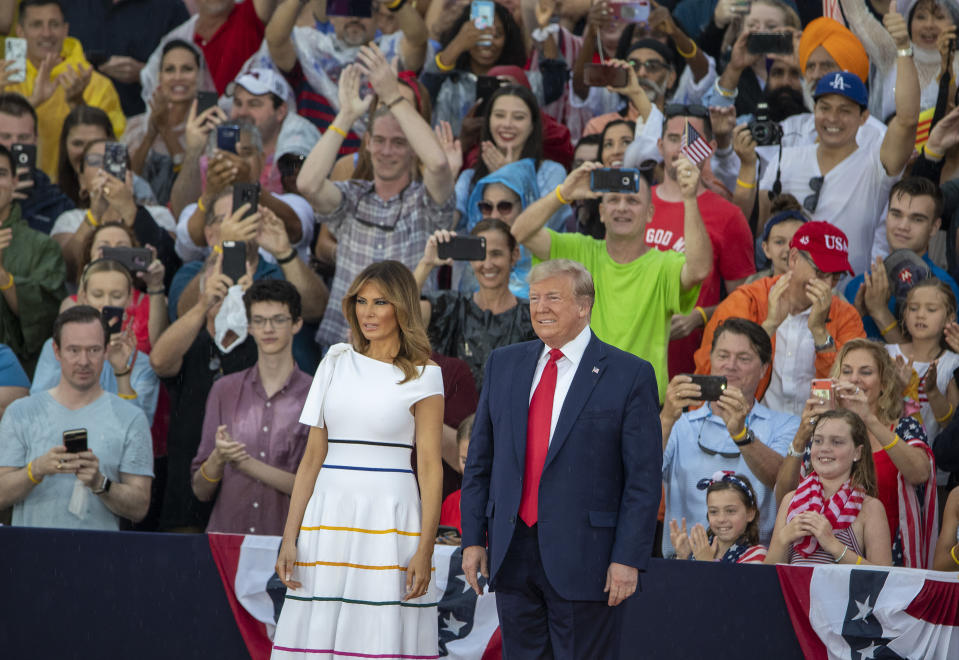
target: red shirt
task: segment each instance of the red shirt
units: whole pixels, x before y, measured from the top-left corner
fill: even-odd
[[[223,95],[228,84],[233,81],[243,65],[259,48],[264,38],[265,26],[256,13],[252,0],[245,0],[234,7],[224,24],[207,41],[195,33],[194,41],[201,49],[218,93]]]
[[[899,505],[898,482],[899,471],[886,452],[881,450],[872,453],[876,473],[877,491],[877,499],[883,504],[889,526],[891,540],[894,542],[899,528]]]
[[[715,305],[720,302],[722,281],[731,281],[747,277],[755,272],[752,232],[740,209],[719,195],[706,189],[698,198],[698,206],[712,245],[713,259],[713,269],[702,284],[697,304],[703,307]],[[684,208],[682,202],[667,202],[658,197],[658,186],[653,188],[652,198],[656,213],[646,227],[646,244],[663,251],[670,250],[685,253],[684,226]],[[702,338],[702,329],[698,329],[685,338],[670,342],[668,360],[670,379],[678,373],[692,373],[696,370],[693,355],[700,345]]]
[[[460,503],[462,490],[456,490],[448,495],[444,500],[442,504],[439,525],[455,527],[462,535]]]

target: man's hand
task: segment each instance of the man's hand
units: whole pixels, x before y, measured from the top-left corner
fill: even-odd
[[[360,95],[362,70],[358,64],[351,64],[344,68],[340,74],[338,90],[338,96],[340,112],[350,126],[358,119],[366,114],[372,102],[373,96],[368,94],[364,99]]]
[[[201,305],[208,311],[220,303],[224,298],[233,282],[231,278],[222,273],[222,253],[215,251],[210,256],[205,275],[201,275],[200,288],[201,294],[196,304]]]
[[[676,176],[680,191],[683,201],[695,201],[698,193],[700,178],[700,171],[687,157],[683,156],[678,161],[676,167]]]
[[[225,156],[223,151],[218,151],[210,161],[207,172],[206,187],[205,192],[208,197],[215,199],[219,193],[235,183],[238,179],[239,173],[239,169],[236,163],[231,159]]]
[[[35,478],[39,479],[46,476],[58,474],[75,473],[79,469],[80,465],[78,454],[67,452],[65,446],[54,446],[46,453],[32,461],[31,471]]]
[[[89,450],[76,454],[77,458],[78,468],[76,472],[77,477],[83,485],[92,490],[97,488],[101,485],[102,479],[99,472],[99,461],[93,451]]]
[[[604,592],[609,592],[608,606],[612,607],[617,606],[636,591],[638,583],[638,569],[627,565],[611,562],[607,571],[607,577]]]
[[[887,274],[882,259],[877,257],[870,272],[864,272],[863,287],[863,303],[870,316],[876,318],[888,308],[890,294]]]
[[[33,92],[29,100],[33,107],[37,108],[48,100],[56,91],[59,79],[51,79],[51,72],[58,62],[58,56],[53,53],[48,53],[43,59],[38,69],[34,84]]]
[[[107,61],[99,66],[99,71],[109,77],[120,82],[129,84],[134,83],[139,83],[139,74],[145,64],[129,56],[112,55]]]
[[[754,168],[757,160],[756,149],[756,143],[747,124],[741,124],[735,128],[733,138],[733,148],[740,160],[742,166]]]
[[[72,106],[83,104],[83,95],[92,77],[92,67],[79,64],[75,67],[69,63],[65,69],[57,78],[57,83],[64,89],[66,101]]]
[[[745,429],[745,422],[750,406],[741,390],[734,386],[727,386],[726,390],[722,393],[716,403],[719,415],[725,423],[728,433],[732,436],[738,435]]]
[[[792,271],[787,271],[770,289],[768,297],[767,317],[762,324],[764,328],[770,336],[774,335],[776,330],[789,314],[790,308],[788,301],[783,299],[784,295],[791,280],[792,275]]]
[[[440,144],[446,156],[451,171],[454,178],[458,176],[463,164],[463,158],[461,141],[454,136],[451,126],[448,121],[442,120],[435,128],[435,133]]]
[[[671,379],[667,387],[664,403],[661,413],[665,418],[670,419],[674,422],[681,416],[683,409],[701,402],[701,387],[693,382],[691,376],[684,374],[678,374]]]
[[[165,268],[163,264],[156,256],[156,250],[152,245],[148,244],[144,246],[151,250],[153,258],[147,269],[137,273],[137,277],[145,283],[147,291],[155,290],[164,288]]]
[[[733,132],[736,126],[736,110],[734,105],[723,107],[713,106],[709,107],[710,121],[717,144],[717,148],[724,149],[730,146],[733,140]]]
[[[247,203],[243,205],[224,220],[221,225],[220,236],[221,241],[243,241],[248,242],[256,239],[259,231],[262,212],[258,211],[245,218],[243,216],[250,209],[250,204]]]
[[[587,199],[595,199],[600,198],[603,194],[591,190],[590,186],[591,174],[593,170],[601,169],[605,166],[599,162],[585,162],[569,174],[561,185],[560,193],[565,200],[571,201]]]
[[[904,49],[910,46],[910,40],[907,22],[903,16],[899,14],[894,3],[890,3],[889,9],[882,19],[883,24],[895,43],[897,49]]]
[[[748,52],[746,45],[747,40],[752,32],[743,28],[733,45],[728,66],[733,67],[734,70],[741,71],[751,67],[760,59],[761,55]]]
[[[623,60],[615,59],[609,59],[604,62],[607,65],[625,69],[627,72],[627,84],[622,87],[617,87],[605,86],[609,92],[620,94],[627,98],[637,109],[643,118],[647,118],[652,106],[645,89],[641,85],[635,70],[629,63]]]
[[[483,595],[483,589],[480,587],[477,576],[478,573],[482,574],[484,578],[489,579],[488,560],[487,552],[485,548],[478,545],[463,548],[462,559],[462,568],[467,582],[478,596]]]
[[[228,430],[226,425],[219,425],[215,434],[215,447],[208,460],[212,460],[217,466],[221,468],[228,463],[234,464],[246,460],[249,456],[244,444],[233,440]]]
[[[828,282],[814,277],[806,285],[806,297],[813,304],[807,322],[807,326],[819,344],[818,334],[827,333],[825,326],[828,317],[832,300],[832,290]]]
[[[367,46],[362,46],[357,54],[357,63],[361,72],[368,76],[370,84],[382,103],[388,103],[397,99],[400,95],[396,69],[398,58],[394,57],[392,62],[388,61],[383,53],[374,42]]]
[[[291,253],[292,248],[287,231],[283,222],[267,207],[259,207],[260,218],[259,229],[256,239],[259,246],[267,250],[270,254],[279,259],[286,257]]]
[[[670,341],[687,337],[696,329],[703,326],[703,319],[698,310],[695,310],[687,315],[676,314],[671,317],[670,322]]]

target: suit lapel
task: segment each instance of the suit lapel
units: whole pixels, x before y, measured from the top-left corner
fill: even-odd
[[[528,350],[521,360],[517,363],[512,371],[510,394],[511,415],[514,444],[518,464],[522,472],[525,466],[526,442],[529,411],[529,399],[536,367],[543,345],[540,341],[529,342]]]
[[[593,389],[603,372],[605,367],[606,352],[604,346],[593,333],[577,369],[567,394],[551,440],[544,467],[544,471],[560,450],[565,442],[574,424]]]

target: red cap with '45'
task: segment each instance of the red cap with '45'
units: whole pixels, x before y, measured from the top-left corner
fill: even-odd
[[[845,234],[838,228],[830,223],[821,221],[811,221],[803,224],[797,231],[792,238],[790,246],[808,253],[819,270],[826,273],[846,272],[855,275],[848,260],[848,240]]]

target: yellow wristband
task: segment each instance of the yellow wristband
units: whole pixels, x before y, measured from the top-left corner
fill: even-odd
[[[85,216],[85,220],[94,228],[98,227],[99,223],[93,215],[90,209],[87,209]]]
[[[8,273],[9,279],[5,286],[0,287],[0,291],[7,291],[13,286],[15,281],[13,273]]]
[[[560,190],[561,190],[561,184],[556,187],[555,191],[555,195],[560,203],[567,206],[570,202],[562,197]]]
[[[756,188],[756,182],[752,183],[746,182],[741,179],[737,176],[736,182],[738,186],[748,189]]]
[[[923,148],[923,151],[926,157],[932,160],[941,160],[944,156],[944,154],[940,154],[929,148],[927,143]]]
[[[223,254],[223,251],[222,244],[218,243],[217,244],[213,246],[214,253],[215,252],[219,254]]]
[[[343,138],[347,138],[347,133],[342,129],[338,127],[331,123],[328,128],[334,132],[338,134]]]
[[[689,59],[693,57],[697,54],[698,50],[697,44],[691,40],[692,46],[692,51],[689,53],[685,53],[676,45],[674,46],[676,51],[679,55],[685,59]]]
[[[899,442],[900,438],[897,433],[896,435],[895,433],[893,441],[891,442],[887,445],[882,447],[883,451],[887,451],[893,447]]]
[[[205,206],[203,202],[202,197],[199,197],[197,201],[197,206],[201,212],[205,213],[207,212],[207,208]]]
[[[138,395],[135,391],[132,395],[123,394],[118,392],[118,396],[122,399],[127,400],[133,400],[137,399]]]
[[[958,559],[955,552],[956,548],[956,544],[950,549],[950,554],[954,562],[958,565],[959,565],[959,557]]]
[[[863,559],[861,555],[857,555],[857,560],[855,564],[855,565],[859,565],[862,563]]]
[[[42,479],[39,480],[35,478],[32,472],[32,460],[27,465],[27,471],[28,477],[33,484],[37,484],[41,483]]]
[[[720,95],[726,98],[735,98],[738,94],[738,90],[728,90],[720,86],[718,78],[714,84],[715,88]]]
[[[731,436],[731,439],[735,442],[737,442],[743,438],[746,434],[748,430],[748,426],[744,426],[740,432],[735,435]]]
[[[393,10],[394,9],[398,7],[404,0],[394,0],[396,1],[384,3],[387,9]]]
[[[694,308],[696,312],[697,310],[701,315],[703,319],[704,326],[708,324],[708,318],[703,308],[698,306]]]
[[[950,403],[949,409],[945,415],[941,418],[936,418],[937,423],[942,424],[946,423],[952,416],[954,412],[954,406]]]
[[[455,68],[455,64],[453,65],[447,65],[443,64],[440,57],[440,52],[435,57],[435,63],[440,70],[446,72],[451,71]]]
[[[216,479],[211,478],[206,474],[204,469],[205,461],[201,463],[200,470],[199,470],[202,477],[207,481],[211,483],[217,483],[222,480],[222,476]]]
[[[883,336],[895,327],[897,326],[898,322],[894,320],[893,322],[892,322],[886,327],[880,330],[881,335],[883,335]]]

